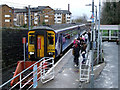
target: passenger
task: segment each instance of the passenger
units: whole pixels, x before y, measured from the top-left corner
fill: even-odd
[[[74,57],[75,66],[78,66],[79,64],[79,55],[80,57],[79,53],[80,49],[80,45],[78,41],[76,41],[73,47],[74,55],[73,53]]]
[[[85,42],[85,38],[84,35],[82,35],[82,38]]]
[[[73,44],[75,44],[77,40],[77,38],[75,38],[73,42]]]
[[[84,64],[86,60],[85,56],[86,52],[86,50],[87,44],[84,42],[82,42],[81,47],[81,51],[83,59],[82,64]]]
[[[88,35],[89,34],[85,33],[85,43],[87,44]]]
[[[81,35],[80,37],[80,46],[82,43],[83,42],[85,41],[83,39]]]
[[[88,40],[90,43],[91,36],[91,32],[89,28],[88,35]]]

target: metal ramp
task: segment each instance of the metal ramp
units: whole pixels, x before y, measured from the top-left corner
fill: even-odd
[[[80,74],[79,81],[82,82],[86,81],[87,83],[89,81],[90,73],[91,64],[91,60],[88,55],[90,55],[88,53],[90,52],[87,53],[86,63],[84,64],[82,64],[82,60],[80,60],[80,65],[79,63],[80,67],[79,65]]]

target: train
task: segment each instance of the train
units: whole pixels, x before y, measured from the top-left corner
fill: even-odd
[[[73,41],[75,37],[76,38],[80,35],[81,31],[81,29],[79,28],[86,27],[86,24],[80,24],[82,25],[77,25],[62,29],[57,30],[51,29],[53,28],[43,26],[41,27],[36,27],[29,31],[28,34],[28,45],[27,43],[28,47],[27,49],[28,53],[27,51],[28,57],[28,59],[33,60],[37,60],[43,57],[51,57],[55,58],[59,56]]]
[[[61,29],[55,29],[48,27],[45,26],[35,27],[32,29],[28,31],[27,38],[27,42],[26,46],[27,46],[26,50],[27,54],[29,60],[25,61],[19,61],[17,62],[17,66],[15,72],[13,76],[14,77],[32,65],[39,60],[44,57],[53,57],[54,59],[54,60],[58,57],[73,43],[74,39],[78,37],[85,32],[86,32],[86,31],[88,24],[82,24],[80,25],[75,25]],[[16,78],[11,81],[11,86],[12,86],[19,81],[19,77]],[[33,70],[33,67],[29,69],[29,70]]]

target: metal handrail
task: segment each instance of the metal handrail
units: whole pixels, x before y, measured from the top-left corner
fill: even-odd
[[[21,78],[21,74],[22,74],[28,70],[32,67],[46,58],[48,58],[48,60],[53,59],[55,58],[52,57],[44,57],[38,61],[27,68],[15,76],[11,79],[1,85],[0,84],[0,88],[1,88],[13,80],[19,76],[20,76],[20,81],[15,84],[11,89],[13,88],[20,83],[20,88],[25,87],[24,86],[24,85],[21,87],[21,82],[26,78],[33,73],[33,71],[27,75],[27,76],[22,79]],[[33,79],[33,78],[28,81],[31,82],[29,81]]]

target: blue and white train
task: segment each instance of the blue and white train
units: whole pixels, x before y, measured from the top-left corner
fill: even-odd
[[[57,57],[73,42],[74,38],[76,38],[81,34],[82,34],[85,29],[87,26],[86,24],[82,24],[80,25],[76,25],[62,29],[55,30],[51,28],[47,27],[36,27],[28,32],[28,51],[27,49],[28,53],[28,58],[32,60],[33,59],[39,59],[43,57],[52,57],[56,58]]]

